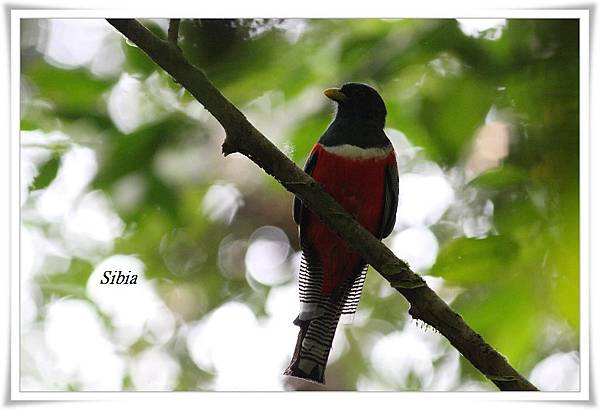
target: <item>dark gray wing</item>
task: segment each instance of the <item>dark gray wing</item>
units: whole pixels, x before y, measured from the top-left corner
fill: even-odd
[[[399,179],[397,166],[395,158],[387,167],[386,166],[384,184],[384,207],[382,217],[380,233],[380,239],[385,238],[392,232],[396,221],[396,214],[398,205],[399,185]]]
[[[304,208],[301,201],[298,197],[295,197],[293,207],[293,218],[296,224],[300,226],[302,213]],[[305,165],[304,170],[307,174],[312,175],[312,172],[316,164],[318,155],[317,153],[317,149],[313,149]]]

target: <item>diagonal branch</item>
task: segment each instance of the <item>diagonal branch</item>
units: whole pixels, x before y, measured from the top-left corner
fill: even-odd
[[[108,22],[135,44],[185,88],[216,118],[226,131],[226,137],[222,147],[224,154],[239,153],[243,154],[280,182],[286,189],[296,195],[332,229],[354,249],[398,291],[412,304],[409,311],[413,318],[426,322],[446,337],[457,350],[501,390],[538,390],[531,383],[510,366],[507,360],[466,324],[463,319],[430,289],[421,277],[413,272],[406,263],[396,257],[386,246],[352,218],[322,187],[300,169],[251,124],[246,120],[245,116],[214,87],[203,72],[188,62],[180,51],[157,37],[134,19],[108,19]]]

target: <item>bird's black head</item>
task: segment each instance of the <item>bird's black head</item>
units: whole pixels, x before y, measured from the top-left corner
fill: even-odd
[[[337,118],[344,119],[344,118],[359,119],[366,122],[372,122],[382,129],[384,127],[387,111],[383,100],[376,90],[369,86],[359,83],[347,83],[338,89],[333,88],[325,90],[324,95],[338,103]]]

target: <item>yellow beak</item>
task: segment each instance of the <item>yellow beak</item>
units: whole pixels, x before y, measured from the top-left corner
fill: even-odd
[[[324,91],[324,95],[332,100],[339,102],[343,101],[347,99],[347,97],[340,89],[334,88],[329,88]]]

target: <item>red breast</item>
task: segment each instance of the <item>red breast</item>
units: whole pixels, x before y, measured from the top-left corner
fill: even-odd
[[[396,159],[392,148],[362,148],[350,145],[328,147],[317,143],[313,149],[319,157],[312,173],[313,178],[318,182],[350,213],[367,229],[376,235],[380,227],[383,207],[385,167]],[[316,215],[310,212],[307,227],[309,240],[323,263],[324,272],[322,293],[328,294],[341,285],[350,276],[357,274],[356,270],[360,265],[361,259],[359,254],[351,251],[341,239],[322,223]]]

